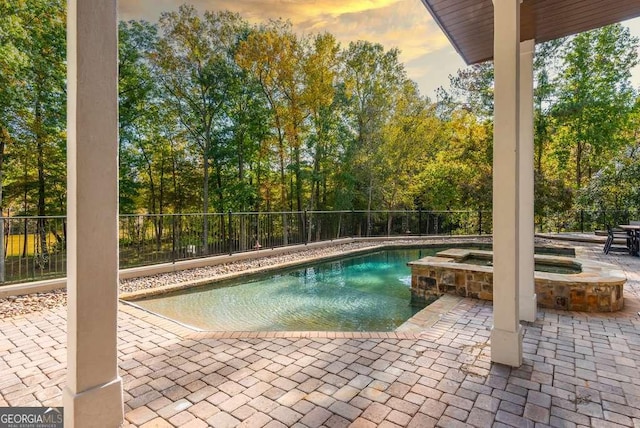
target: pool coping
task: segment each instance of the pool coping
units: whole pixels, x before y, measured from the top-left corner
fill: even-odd
[[[577,253],[575,258],[535,254],[534,257],[536,261],[553,262],[564,265],[576,265],[581,268],[581,272],[563,274],[535,271],[534,278],[540,280],[552,280],[559,283],[579,283],[590,284],[594,283],[613,284],[618,284],[626,282],[627,278],[623,271],[613,264],[582,258]],[[488,273],[493,272],[493,266],[474,265],[462,262],[468,256],[482,256],[493,255],[492,251],[469,249],[454,249],[439,252],[436,256],[428,256],[416,261],[408,262],[408,266],[432,266],[445,267],[459,271],[471,270]]]

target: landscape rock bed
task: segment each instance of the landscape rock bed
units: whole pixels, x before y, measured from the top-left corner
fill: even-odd
[[[65,306],[67,301],[66,289],[60,289],[51,292],[43,293],[37,293],[20,296],[11,296],[8,298],[0,299],[0,319],[10,318],[39,311],[46,309],[50,309],[61,306]]]

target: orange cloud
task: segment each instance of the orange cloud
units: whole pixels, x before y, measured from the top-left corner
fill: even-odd
[[[387,7],[405,0],[275,0],[195,0],[190,3],[202,10],[228,10],[239,13],[251,20],[262,20],[266,18],[281,18],[290,19],[294,24],[300,21],[327,14],[334,16],[352,13],[358,13]],[[149,19],[156,19],[160,12],[165,10],[176,9],[181,2],[169,0],[120,0],[120,14],[125,19],[134,19],[142,15]]]
[[[382,44],[387,49],[398,47],[401,51],[401,61],[407,64],[419,59],[423,65],[425,55],[445,49],[453,51],[443,33],[433,20],[420,0],[192,0],[191,2],[198,10],[228,10],[238,13],[251,23],[257,23],[272,19],[283,18],[291,21],[295,30],[302,34],[312,34],[330,31],[344,46],[351,41],[364,40]],[[175,10],[182,2],[178,0],[120,0],[120,19],[146,19],[156,21],[162,11]],[[409,77],[419,80],[424,79],[424,67],[407,67]],[[424,87],[422,91],[431,90]]]

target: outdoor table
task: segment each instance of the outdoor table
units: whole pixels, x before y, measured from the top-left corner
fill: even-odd
[[[619,225],[619,228],[626,231],[629,237],[628,243],[629,253],[635,256],[638,256],[640,251],[640,225]]]

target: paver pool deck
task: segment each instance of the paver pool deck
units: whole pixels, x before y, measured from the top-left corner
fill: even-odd
[[[381,333],[199,333],[133,307],[121,303],[119,315],[119,358],[124,387],[125,426],[156,427],[263,427],[303,426],[314,427],[413,427],[502,426],[535,427],[549,426],[640,427],[640,258],[624,255],[602,254],[600,245],[581,248],[581,256],[618,265],[627,275],[624,310],[615,313],[595,314],[539,309],[536,323],[525,323],[524,364],[518,369],[491,363],[488,343],[492,321],[492,303],[470,299],[447,300],[448,309],[433,325],[418,332]],[[66,370],[66,307],[0,320],[0,406],[60,406]]]

